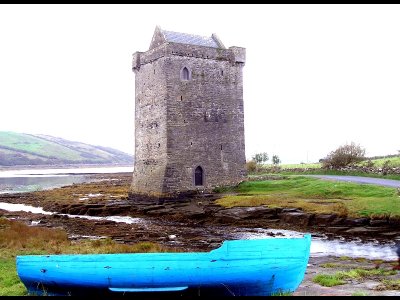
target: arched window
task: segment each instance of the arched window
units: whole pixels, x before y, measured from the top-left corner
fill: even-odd
[[[195,176],[194,180],[195,178],[194,182],[195,180],[195,186],[202,186],[203,184],[203,170],[199,165],[195,170]]]
[[[181,72],[181,79],[184,80],[190,80],[190,73],[187,67],[184,67]]]

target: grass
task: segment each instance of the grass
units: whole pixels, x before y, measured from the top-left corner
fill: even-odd
[[[300,164],[284,164],[278,165],[283,169],[294,169],[298,168],[303,169],[308,169],[321,168],[322,164],[320,163],[302,163]],[[273,165],[271,164],[266,164],[265,167],[273,167]]]
[[[400,290],[400,279],[385,279],[383,280],[382,280],[380,285],[375,288],[378,290]]]
[[[382,174],[371,173],[352,171],[329,170],[322,169],[307,169],[309,170],[303,171],[299,174],[310,175],[334,175],[355,176],[369,177],[376,178],[383,178],[387,179],[400,180],[400,175],[394,174],[380,175]],[[300,173],[298,172],[282,170],[279,173],[283,175],[297,175]]]
[[[393,270],[377,269],[367,269],[358,268],[345,271],[340,271],[333,274],[319,274],[314,277],[312,281],[323,286],[331,287],[333,286],[346,284],[348,280],[355,279],[360,280],[373,277],[387,276],[396,274],[397,272]]]
[[[323,286],[329,287],[346,284],[346,282],[337,275],[335,274],[331,275],[327,274],[318,274],[320,275],[316,275],[312,280],[313,282]]]
[[[279,180],[257,181],[245,181],[232,190],[238,194],[231,194],[223,196],[221,199],[217,200],[217,204],[229,208],[237,206],[256,206],[265,205],[271,207],[284,207],[299,208],[307,212],[322,214],[326,214],[335,213],[339,215],[352,217],[393,218],[400,218],[400,199],[395,188],[391,188],[372,185],[343,182],[336,182],[301,176],[289,176],[284,179]]]
[[[19,278],[16,271],[16,256],[21,255],[62,254],[79,254],[120,253],[153,252],[167,252],[178,251],[173,248],[165,248],[157,244],[149,242],[136,243],[131,245],[116,243],[110,239],[100,240],[87,240],[76,242],[71,242],[68,238],[66,232],[60,229],[45,228],[28,226],[20,222],[8,220],[4,218],[0,218],[0,296],[20,296],[27,295],[27,290]]]
[[[355,292],[350,295],[352,296],[368,296],[368,293],[364,291],[355,291]]]
[[[293,294],[293,292],[287,291],[279,291],[274,293],[273,293],[269,296],[292,296]]]
[[[325,268],[342,268],[348,266],[344,264],[332,263],[323,263],[325,264],[321,264],[320,267]]]
[[[371,160],[373,164],[374,167],[383,167],[384,164],[388,161],[389,161],[389,166],[392,167],[400,167],[400,155],[396,157],[393,157],[383,158]],[[367,161],[362,161],[364,162],[361,162],[357,165],[367,165]]]
[[[57,204],[88,203],[98,203],[103,200],[108,200],[112,198],[119,199],[127,199],[130,186],[128,181],[122,179],[121,182],[109,181],[92,182],[76,184],[55,189],[33,192],[35,193],[35,197],[40,202],[40,206],[46,206],[46,203],[51,204],[57,203]],[[97,197],[86,197],[90,194],[102,194]],[[85,197],[89,199],[86,200],[78,200]]]
[[[82,160],[83,158],[79,152],[53,142],[48,141],[44,139],[30,135],[21,133],[9,132],[0,132],[1,145],[8,147],[15,150],[21,150],[30,153],[47,157],[53,157],[70,160]]]

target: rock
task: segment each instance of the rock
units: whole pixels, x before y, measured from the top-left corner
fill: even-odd
[[[311,219],[310,225],[325,226],[327,226],[331,224],[332,222],[337,216],[336,214],[316,214],[312,220]]]
[[[400,235],[400,231],[390,231],[388,232],[384,232],[379,234],[382,235],[386,237],[395,237],[399,235]]]
[[[387,226],[389,224],[388,221],[389,220],[383,219],[371,219],[369,223],[370,223],[371,226]]]
[[[295,224],[295,225],[304,227],[309,225],[310,221],[314,216],[314,214],[312,214],[301,212],[283,212],[280,214],[281,220],[282,222]]]
[[[389,218],[388,223],[391,225],[396,226],[400,226],[400,219],[396,218]]]
[[[336,233],[345,231],[350,229],[350,227],[340,226],[328,226],[324,229],[327,231],[332,233]]]
[[[300,209],[296,208],[282,208],[281,212],[283,213],[292,212],[302,212]]]
[[[268,218],[275,217],[277,214],[275,209],[262,206],[257,206],[259,207],[236,207],[227,209],[223,209],[216,212],[215,215],[217,217],[224,217],[230,219],[228,218],[235,220],[245,219]]]
[[[115,205],[110,206],[105,206],[103,210],[107,212],[107,214],[112,215],[116,215],[125,213],[130,211],[131,210],[131,206],[129,205]]]
[[[93,208],[89,208],[86,212],[87,215],[92,216],[96,216],[102,214],[104,212],[103,207],[103,206],[101,207]]]
[[[139,208],[138,211],[144,213],[146,213],[150,211],[155,210],[164,209],[165,207],[165,205],[150,205],[148,206]]]
[[[343,225],[347,219],[346,217],[336,217],[336,218],[332,220],[331,225]]]
[[[185,213],[185,217],[190,220],[197,220],[202,218],[206,215],[204,211],[197,211],[195,212],[189,212]]]
[[[353,219],[351,218],[347,218],[347,219],[343,221],[345,222],[342,224],[352,226],[358,227],[357,226],[369,225],[369,218],[357,218]]]
[[[147,211],[146,215],[157,216],[163,215],[167,215],[169,214],[171,215],[175,213],[176,211],[172,208],[163,208],[165,209],[160,209]]]
[[[76,205],[67,209],[67,213],[73,215],[78,215],[80,212],[82,208],[82,205],[76,206]]]
[[[104,206],[104,204],[85,204],[85,207],[89,209],[90,208],[101,208],[99,207],[103,208]]]
[[[351,228],[345,231],[346,233],[359,234],[365,234],[369,233],[372,234],[379,230],[380,229],[375,228],[359,227],[353,227],[355,228]]]

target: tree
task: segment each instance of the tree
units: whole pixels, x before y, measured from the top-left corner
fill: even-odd
[[[264,153],[256,153],[252,158],[257,164],[261,164],[267,162],[269,158],[267,152],[262,152]]]
[[[335,150],[329,153],[327,157],[323,161],[323,168],[338,168],[347,166],[347,165],[359,162],[365,159],[365,149],[358,145],[353,142],[349,143],[351,144],[346,144],[341,146]]]
[[[278,156],[277,155],[273,155],[272,160],[273,164],[276,165],[277,165],[281,162]]]

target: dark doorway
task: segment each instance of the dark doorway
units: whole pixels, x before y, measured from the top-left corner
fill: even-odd
[[[195,170],[195,186],[202,186],[203,184],[203,170],[199,165]]]

